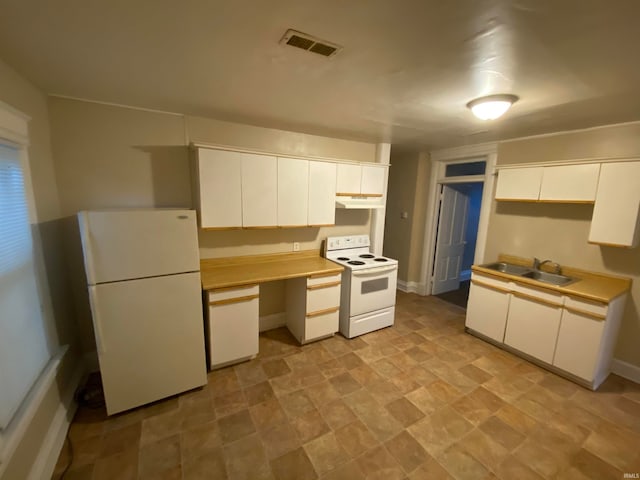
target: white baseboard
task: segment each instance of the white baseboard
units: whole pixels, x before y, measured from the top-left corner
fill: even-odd
[[[640,367],[618,359],[613,359],[611,366],[611,371],[616,374],[627,379],[640,384]]]
[[[48,430],[45,436],[44,440],[27,478],[30,480],[51,479],[52,475],[71,423],[77,408],[77,404],[74,399],[74,395],[85,373],[85,365],[81,362],[74,372],[73,376],[67,388],[62,394],[60,403]]]
[[[259,318],[259,331],[261,332],[285,326],[286,324],[286,313],[284,312],[274,314],[265,316]]]
[[[99,363],[97,351],[93,351],[84,353],[83,358],[85,367],[87,373],[98,372],[99,370]]]
[[[416,293],[420,295],[423,295],[422,291],[424,290],[422,285],[417,282],[409,281],[409,282],[398,279],[397,282],[397,289],[398,289],[406,293]]]

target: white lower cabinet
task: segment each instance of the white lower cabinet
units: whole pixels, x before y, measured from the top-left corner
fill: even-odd
[[[209,363],[211,368],[217,368],[254,357],[258,352],[259,318],[259,285],[250,285],[236,288],[213,290],[207,292],[208,302],[208,311],[207,334],[209,346]]]
[[[510,304],[504,343],[533,357],[550,364],[553,360],[562,311],[562,296],[558,297],[558,304],[529,294],[523,294],[519,292],[513,292]]]
[[[562,294],[549,289],[538,289],[494,276],[480,275],[473,272],[465,325],[471,333],[478,333],[498,344],[503,344],[555,368],[558,373],[566,372],[574,380],[595,389],[605,380],[610,372],[612,360],[627,294],[612,299],[608,304]]]
[[[498,342],[503,343],[510,298],[509,282],[477,275],[473,273],[472,278],[467,308],[467,312],[465,326]]]
[[[607,304],[582,300],[571,297],[566,298],[553,365],[589,383],[595,389],[606,379],[610,371],[613,354],[620,326],[626,298],[626,294],[614,299]]]
[[[594,378],[605,323],[603,319],[595,318],[591,315],[565,309],[562,314],[561,324],[558,336],[557,345],[553,365],[583,379],[590,380]]]
[[[287,327],[296,339],[302,344],[330,336],[338,332],[339,322],[339,314],[341,279],[341,274],[334,274],[327,276],[287,279],[286,297],[287,309]]]

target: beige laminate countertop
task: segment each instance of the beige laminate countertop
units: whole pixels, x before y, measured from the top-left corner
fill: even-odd
[[[300,252],[245,256],[210,259],[204,259],[200,261],[201,273],[201,281],[203,290],[209,290],[292,278],[316,275],[328,275],[341,273],[345,268],[340,265],[330,261],[320,256],[318,249]]]
[[[562,266],[562,274],[579,279],[575,282],[565,286],[554,286],[534,280],[504,273],[474,265],[472,271],[497,277],[502,277],[526,285],[558,292],[576,297],[607,304],[615,298],[626,293],[630,290],[632,281],[630,278],[614,276],[581,270],[570,267]],[[532,266],[532,260],[508,255],[500,254],[498,261],[530,267]]]

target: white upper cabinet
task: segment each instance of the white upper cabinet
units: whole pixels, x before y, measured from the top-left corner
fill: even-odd
[[[629,247],[637,247],[639,238],[639,231],[638,219],[640,211],[640,162],[622,162],[618,163],[603,163],[601,169],[588,242],[607,245]]]
[[[516,200],[525,201],[529,200],[538,201],[543,173],[543,167],[528,167],[526,168],[518,168],[500,169],[498,177],[495,198],[497,200]]]
[[[337,179],[336,194],[347,196],[358,195],[361,193],[362,173],[362,168],[360,165],[348,164],[337,164]]]
[[[357,196],[361,195],[370,196],[382,196],[385,192],[385,180],[386,166],[378,165],[367,165],[337,164],[337,195],[342,196]]]
[[[310,160],[309,165],[308,213],[307,225],[314,226],[335,225],[335,220],[336,173],[337,167],[335,163],[316,161]]]
[[[569,165],[548,167],[544,167],[542,181],[540,191],[539,200],[553,202],[582,203],[589,203],[595,200],[599,174],[600,170],[600,164],[583,164],[579,165]]]
[[[308,222],[309,178],[309,161],[301,159],[287,158],[278,157],[278,181],[277,192],[278,196],[277,205],[277,226],[306,226]]]
[[[198,149],[197,152],[195,172],[197,176],[196,185],[199,194],[195,200],[198,207],[200,228],[238,228],[242,226],[242,200],[241,177],[242,153],[219,150],[205,149]]]
[[[277,227],[278,205],[278,167],[277,158],[273,156],[250,154],[243,154],[242,161],[242,226],[247,227]]]
[[[384,191],[386,167],[380,166],[369,166],[362,165],[361,185],[360,194],[372,196],[384,196]]]

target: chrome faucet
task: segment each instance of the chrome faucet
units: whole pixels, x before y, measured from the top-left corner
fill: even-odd
[[[543,265],[548,263],[551,265],[553,265],[553,269],[552,273],[559,274],[561,273],[561,267],[558,263],[551,261],[553,260],[547,259],[542,261],[539,259],[534,257],[533,266],[534,269],[539,270]]]

